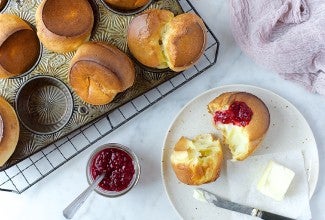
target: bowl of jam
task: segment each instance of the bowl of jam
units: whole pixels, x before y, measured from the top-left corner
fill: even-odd
[[[91,155],[87,165],[87,178],[90,185],[96,178],[98,176],[105,172],[105,177],[98,185],[95,189],[95,191],[102,195],[109,197],[115,197],[120,196],[128,192],[138,181],[140,174],[140,167],[139,162],[137,157],[133,151],[127,147],[120,144],[114,143],[110,143],[101,146],[96,149]]]

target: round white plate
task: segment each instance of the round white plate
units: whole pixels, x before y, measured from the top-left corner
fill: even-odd
[[[270,127],[264,140],[259,148],[255,151],[253,155],[257,155],[287,151],[292,150],[302,150],[304,155],[306,171],[308,176],[309,192],[310,198],[314,192],[318,177],[319,167],[319,163],[317,147],[313,134],[307,122],[300,112],[288,101],[272,92],[261,88],[247,85],[227,85],[210,90],[198,96],[188,103],[180,112],[171,125],[166,135],[162,156],[162,175],[165,189],[170,200],[176,210],[183,219],[211,219],[212,217],[219,219],[229,219],[231,211],[221,209],[213,209],[198,201],[192,198],[194,186],[189,186],[182,183],[178,180],[171,167],[170,158],[173,148],[175,144],[181,136],[192,138],[197,135],[203,133],[216,133],[216,129],[212,126],[212,117],[207,110],[207,104],[216,97],[224,92],[235,91],[245,91],[254,94],[264,101],[268,108],[270,113]],[[221,196],[227,197],[228,186],[226,178],[223,178],[222,174],[224,170],[222,170],[221,175],[215,182],[203,185],[206,188],[212,188],[214,192]]]

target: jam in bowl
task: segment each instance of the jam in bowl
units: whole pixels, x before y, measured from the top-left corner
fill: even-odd
[[[132,150],[120,144],[114,143],[109,143],[111,144],[106,144],[96,149],[91,155],[87,165],[87,178],[90,185],[97,177],[103,173],[105,173],[105,177],[99,184],[96,188],[95,191],[102,195],[109,197],[116,197],[124,194],[130,190],[137,182],[139,178],[140,172],[140,166],[137,157]]]

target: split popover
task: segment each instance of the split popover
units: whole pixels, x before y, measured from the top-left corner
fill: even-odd
[[[223,159],[223,155],[221,146],[218,140],[211,134],[202,134],[198,135],[192,140],[185,137],[181,137],[174,147],[174,149],[171,155],[171,163],[174,171],[178,179],[182,182],[189,185],[199,185],[210,182],[215,181],[219,176],[221,169]]]
[[[70,52],[75,50],[83,43],[89,40],[94,22],[94,16],[92,8],[90,4],[87,0],[43,0],[38,7],[35,15],[36,21],[37,33],[42,43],[48,50],[60,53]]]
[[[15,149],[18,142],[20,129],[18,119],[16,114],[13,108],[12,107],[4,98],[0,97],[0,166],[3,166],[4,164],[10,157],[13,153]]]
[[[217,129],[221,131],[223,135],[223,142],[228,146],[231,151],[234,160],[244,160],[256,150],[261,143],[265,136],[269,127],[270,121],[270,115],[267,107],[263,101],[255,95],[245,92],[226,92],[217,97],[208,104],[208,110],[213,116],[213,123]]]
[[[0,14],[0,25],[1,29],[0,34],[0,78],[8,78],[20,75],[30,70],[37,61],[40,54],[40,44],[38,38],[36,34],[30,26],[30,25],[17,16],[10,14]]]
[[[74,90],[82,100],[90,104],[97,105],[102,105],[107,104],[112,101],[117,94],[127,89],[133,85],[135,78],[135,71],[133,63],[127,55],[114,46],[101,42],[87,42],[79,47],[70,64],[69,81],[70,84]]]
[[[105,2],[110,6],[119,9],[126,10],[130,10],[139,8],[144,6],[149,3],[150,0],[105,0]]]
[[[127,41],[129,50],[136,59],[141,63],[146,66],[160,69],[169,68],[177,72],[187,69],[194,65],[199,59],[204,52],[206,41],[206,29],[202,19],[195,14],[191,13],[186,13],[175,16],[173,13],[167,10],[151,9],[133,18],[128,28]]]

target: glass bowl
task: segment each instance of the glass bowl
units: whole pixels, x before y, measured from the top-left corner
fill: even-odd
[[[87,179],[89,184],[93,183],[94,179],[104,171],[106,172],[106,176],[95,189],[96,192],[104,196],[109,197],[117,197],[125,194],[133,188],[137,183],[139,179],[140,173],[140,167],[139,162],[137,157],[133,151],[127,147],[117,143],[110,143],[101,146],[92,152],[87,164],[86,171]],[[122,173],[123,177],[119,178]],[[132,164],[133,165],[133,171],[132,169]],[[120,168],[123,170],[121,172]],[[132,171],[135,173],[129,174],[133,172]],[[124,179],[120,179],[124,177]]]

